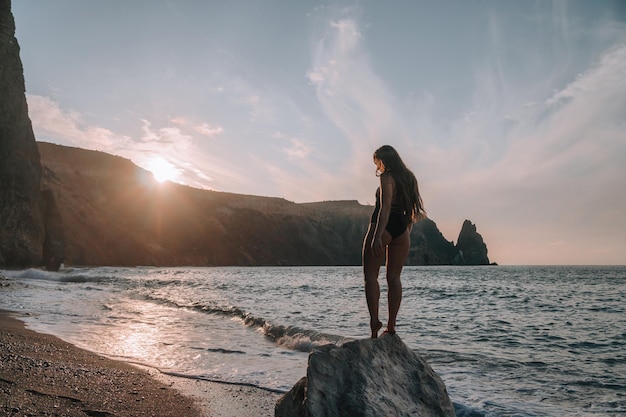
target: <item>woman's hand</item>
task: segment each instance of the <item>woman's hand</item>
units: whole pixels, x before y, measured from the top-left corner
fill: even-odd
[[[384,253],[384,246],[381,237],[374,237],[371,247],[372,247],[372,252],[373,252],[375,256],[379,257],[383,255]]]

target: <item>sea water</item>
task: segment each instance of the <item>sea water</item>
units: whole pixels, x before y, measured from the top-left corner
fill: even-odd
[[[8,278],[0,289],[0,308],[23,312],[29,328],[56,335],[69,342],[104,355],[157,368],[174,375],[252,385],[279,392],[288,391],[306,372],[307,355],[315,346],[369,337],[369,322],[360,267],[106,268],[69,268],[57,273],[32,270],[0,272]],[[396,331],[407,345],[425,357],[446,384],[459,416],[626,416],[626,267],[601,266],[541,267],[490,266],[486,267],[405,267],[402,276],[404,292]],[[386,322],[386,287],[383,268],[381,275],[381,321]]]

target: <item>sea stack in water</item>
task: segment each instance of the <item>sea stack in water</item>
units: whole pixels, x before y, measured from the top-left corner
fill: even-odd
[[[341,346],[327,345],[313,351],[309,357],[307,376],[301,379],[291,390],[278,400],[275,409],[275,417],[369,417],[392,416],[431,417],[455,417],[454,408],[443,382],[423,358],[405,345],[397,335],[386,335],[378,339],[363,339],[347,343]]]
[[[457,243],[456,248],[458,253],[454,263],[468,265],[489,265],[488,253],[486,245],[483,240],[482,236],[478,233],[475,225],[469,220],[465,220],[462,226]]]

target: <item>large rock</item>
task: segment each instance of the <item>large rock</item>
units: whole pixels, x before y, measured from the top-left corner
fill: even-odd
[[[465,220],[462,226],[456,246],[458,253],[455,264],[456,263],[467,265],[489,265],[489,260],[487,254],[487,247],[483,240],[482,236],[477,232],[476,227],[471,221]]]
[[[454,417],[455,411],[444,384],[440,378],[420,355],[407,347],[397,335],[387,335],[377,339],[363,339],[347,343],[341,346],[327,345],[313,351],[309,357],[307,376],[298,382],[293,389],[278,400],[275,409],[275,417],[375,417],[390,416],[433,417]]]
[[[19,267],[38,266],[41,261],[44,236],[43,201],[40,191],[40,159],[28,113],[25,95],[25,86],[22,65],[19,54],[19,48],[15,35],[15,25],[11,10],[11,2],[7,0],[0,0],[0,266]]]

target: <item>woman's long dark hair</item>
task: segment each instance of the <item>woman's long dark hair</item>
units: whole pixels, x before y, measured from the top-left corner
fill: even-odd
[[[427,216],[426,215],[423,204],[419,191],[417,180],[415,176],[411,170],[407,168],[397,151],[391,145],[383,145],[374,152],[374,157],[382,161],[385,168],[385,172],[389,172],[394,179],[400,199],[400,202],[403,207],[407,222],[413,223]]]

